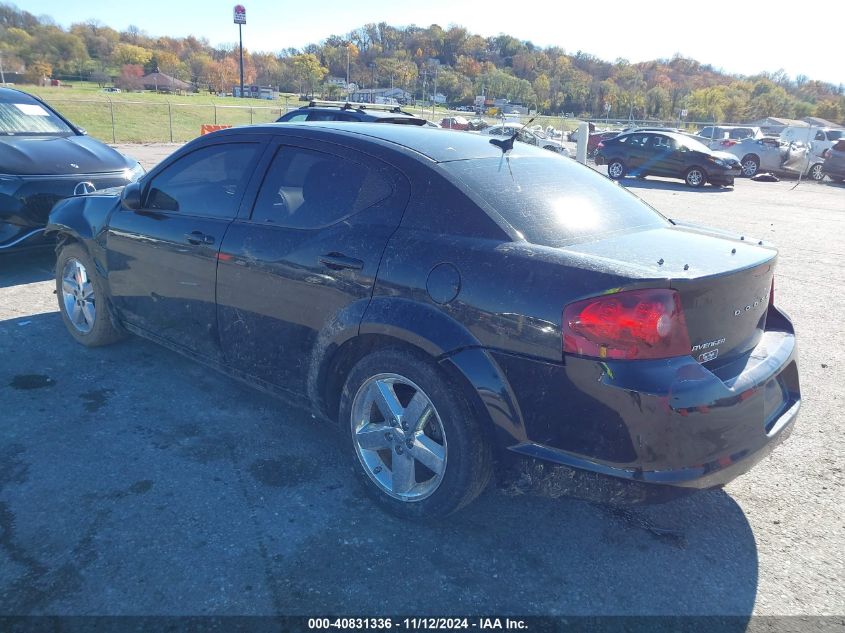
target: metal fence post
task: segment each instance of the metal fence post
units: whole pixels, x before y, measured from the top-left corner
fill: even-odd
[[[111,124],[112,130],[113,143],[116,143],[116,135],[115,124],[114,107],[113,102],[110,97],[107,97],[110,107]]]
[[[172,113],[171,102],[167,101],[168,108],[169,128],[170,142],[173,143],[173,130]]]
[[[217,125],[218,123],[217,112],[217,108],[216,104],[211,104],[213,105],[214,113],[214,124]]]
[[[249,111],[250,109],[250,124],[253,124],[253,109],[250,105]]]

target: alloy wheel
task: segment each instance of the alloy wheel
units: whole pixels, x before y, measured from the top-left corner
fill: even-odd
[[[352,403],[351,420],[353,441],[358,458],[368,476],[383,492],[396,499],[407,502],[419,501],[430,496],[441,485],[447,462],[447,443],[442,422],[431,400],[421,388],[407,378],[397,374],[387,373],[370,377],[359,389]]]
[[[693,169],[688,172],[686,179],[688,184],[693,187],[697,187],[701,185],[703,181],[704,177],[701,171],[697,169]]]
[[[758,164],[752,159],[747,159],[742,165],[742,171],[743,175],[747,177],[751,177],[755,175],[758,169]]]
[[[621,177],[624,170],[623,165],[617,161],[610,164],[608,168],[608,173],[610,177],[616,179]]]
[[[70,322],[77,331],[86,334],[92,330],[96,316],[95,296],[93,284],[84,265],[78,259],[70,258],[65,263],[62,274],[62,293],[64,310]]]
[[[824,173],[822,164],[814,164],[810,171],[810,175],[813,181],[820,181],[824,179]]]

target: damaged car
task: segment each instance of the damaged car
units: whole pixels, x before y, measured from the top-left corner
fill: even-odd
[[[744,139],[728,147],[724,151],[737,157],[741,164],[741,175],[750,178],[760,173],[767,172],[796,176],[801,175],[820,182],[824,177],[823,167],[825,160],[812,151],[812,146],[793,142],[785,141],[775,137],[765,137],[760,139],[750,138]]]
[[[673,222],[589,167],[534,146],[466,133],[382,124],[288,123],[235,128],[206,135],[184,146],[118,195],[97,192],[61,201],[52,211],[47,231],[58,240],[55,288],[61,316],[70,335],[85,347],[109,344],[132,332],[311,410],[341,431],[351,470],[380,507],[413,520],[445,516],[467,505],[484,490],[494,472],[507,472],[527,464],[561,476],[570,494],[599,501],[646,502],[721,486],[751,469],[791,433],[801,404],[795,333],[791,321],[775,302],[776,248],[744,237]]]
[[[18,90],[0,87],[0,252],[47,244],[43,234],[49,213],[54,204],[61,199],[101,189],[124,185],[137,179],[144,171],[140,164],[86,134],[38,98]]]

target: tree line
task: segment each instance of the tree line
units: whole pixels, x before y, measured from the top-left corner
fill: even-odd
[[[331,35],[320,43],[274,52],[244,51],[245,83],[277,87],[281,90],[334,98],[345,96],[345,78],[361,87],[401,88],[418,100],[430,100],[436,88],[452,104],[471,104],[477,95],[510,100],[546,114],[571,112],[578,116],[672,120],[686,109],[689,121],[745,121],[767,116],[797,118],[811,115],[845,123],[845,87],[799,76],[793,79],[781,70],[749,77],[729,74],[681,55],[635,64],[621,58],[610,62],[581,51],[570,53],[559,47],[541,47],[505,34],[485,38],[459,26],[396,27],[383,23],[369,24],[344,35]],[[0,4],[0,53],[5,70],[20,72],[33,83],[44,77],[77,77],[130,89],[141,88],[139,78],[155,69],[210,92],[228,92],[239,80],[238,52],[235,45],[212,46],[206,38],[151,36],[133,25],[121,31],[94,21],[76,23],[65,29],[46,17],[38,17],[9,4]]]

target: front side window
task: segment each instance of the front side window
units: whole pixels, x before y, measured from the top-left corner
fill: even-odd
[[[147,208],[198,216],[231,218],[235,217],[247,176],[257,150],[257,143],[228,143],[201,148],[179,159],[154,177],[149,186],[146,203]]]
[[[278,151],[267,171],[252,213],[252,221],[275,224],[291,228],[311,229],[328,226],[374,205],[390,196],[392,192],[391,184],[374,169],[335,155],[294,147],[283,146]]]
[[[309,115],[306,113],[298,113],[288,117],[290,118],[285,118],[285,122],[294,122],[305,121]]]

